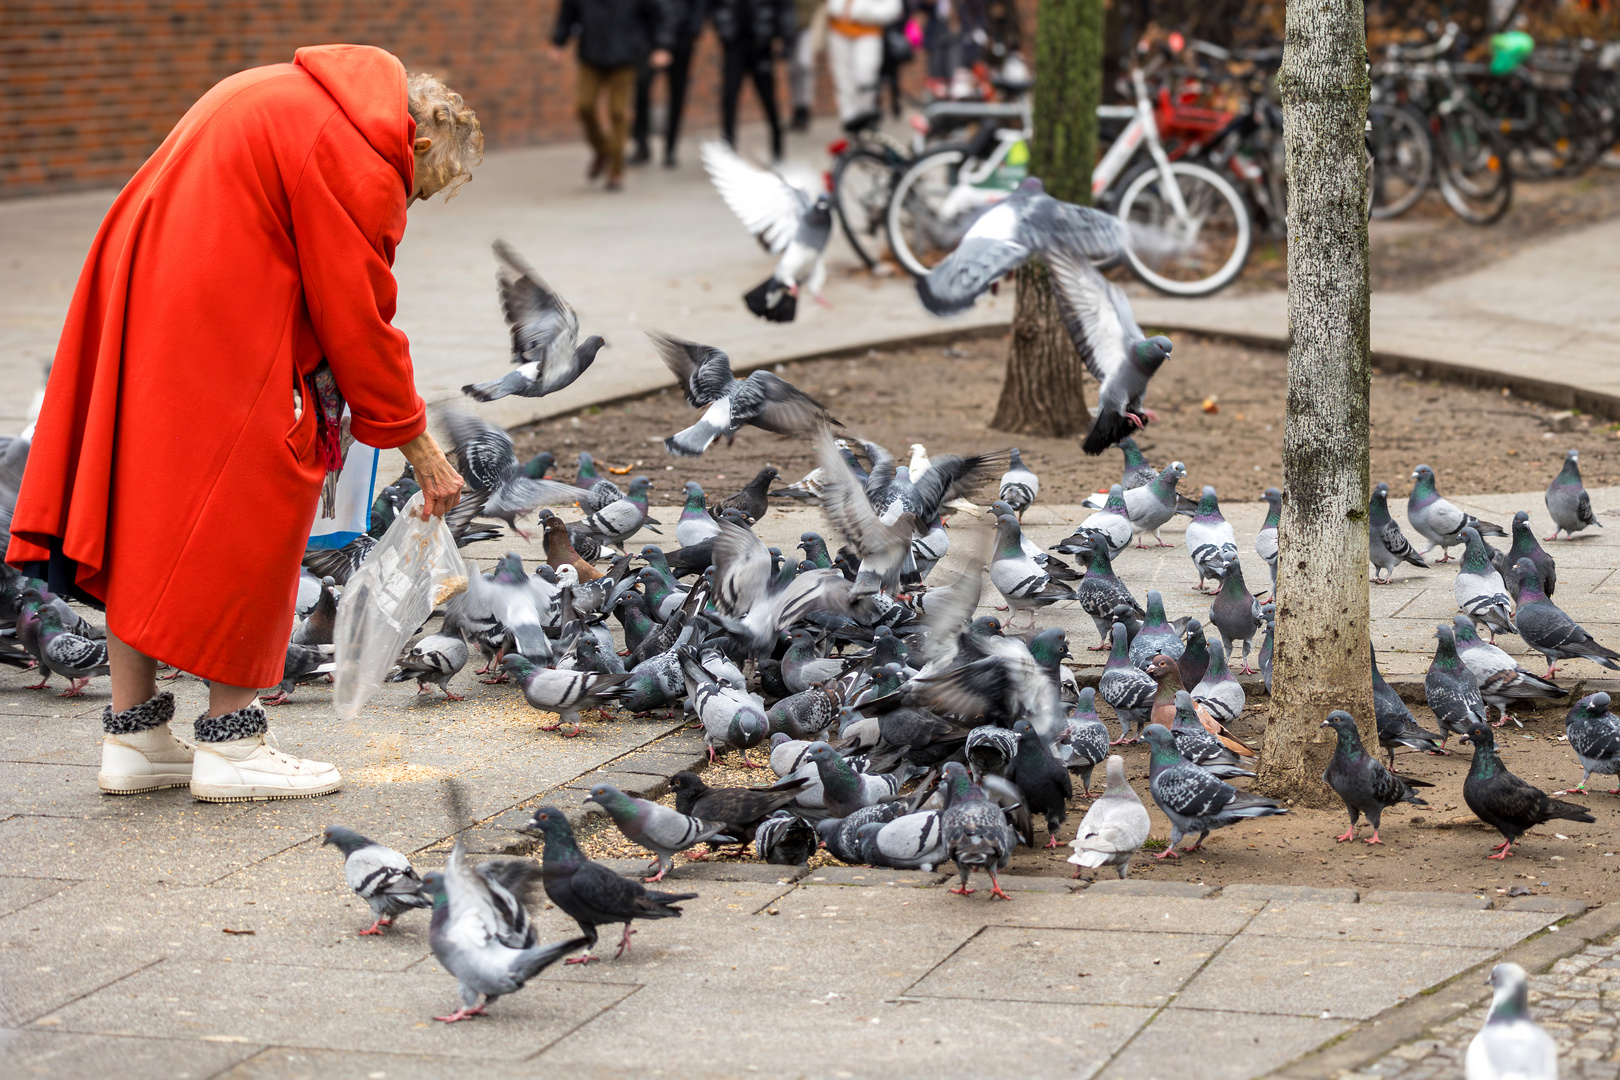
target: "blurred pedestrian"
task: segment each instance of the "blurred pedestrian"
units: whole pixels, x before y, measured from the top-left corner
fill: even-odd
[[[793,0],[712,0],[711,18],[723,49],[721,112],[724,139],[736,148],[737,105],[745,79],[752,82],[770,129],[772,161],[780,161],[783,155],[782,128],[777,102],[774,66],[776,52],[792,43],[795,33],[796,19]]]
[[[693,49],[705,23],[710,0],[664,0],[671,27],[669,63],[664,69],[666,92],[663,165],[668,169],[677,166],[677,148]],[[647,163],[651,158],[649,142],[652,115],[651,89],[658,70],[651,65],[650,60],[638,66],[635,93],[635,110],[632,136],[636,147],[628,162],[633,165]]]
[[[577,35],[576,111],[594,156],[586,174],[590,180],[606,175],[605,188],[614,192],[621,188],[630,126],[630,106],[638,66],[645,61],[654,70],[670,64],[674,28],[666,0],[562,0],[552,38],[555,53],[560,60],[567,43]],[[599,101],[606,94],[609,122],[605,128],[599,114]]]
[[[883,29],[900,18],[904,10],[903,0],[828,0],[828,59],[836,89],[840,122],[851,132],[878,120],[877,95],[884,56]]]
[[[824,44],[826,31],[826,9],[824,0],[794,0],[795,28],[789,56],[789,81],[792,112],[789,130],[795,132],[808,132],[815,93],[815,58],[819,44]]]

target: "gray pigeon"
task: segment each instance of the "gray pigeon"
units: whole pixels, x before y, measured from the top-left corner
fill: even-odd
[[[1531,1018],[1528,1000],[1528,977],[1523,968],[1511,962],[1496,964],[1486,982],[1494,988],[1493,1000],[1484,1025],[1469,1043],[1464,1060],[1466,1080],[1558,1080],[1557,1048],[1554,1039]]]
[[[452,693],[449,688],[449,681],[466,666],[469,658],[469,648],[459,627],[454,624],[435,633],[426,635],[416,641],[397,660],[397,669],[387,677],[389,682],[405,682],[413,679],[418,683],[419,693],[426,693],[428,685],[438,685],[447,700],[456,701],[464,700],[464,696]]]
[[[672,866],[672,855],[709,840],[722,844],[737,842],[734,838],[722,835],[723,823],[705,821],[685,815],[660,804],[629,796],[613,785],[601,784],[591,788],[585,801],[595,803],[606,812],[626,838],[654,853],[656,859],[647,869],[657,868],[657,874],[643,880],[649,883],[661,880]]]
[[[1075,588],[1080,607],[1090,616],[1099,634],[1099,645],[1089,647],[1091,651],[1101,651],[1110,648],[1115,608],[1123,604],[1137,614],[1146,617],[1146,612],[1131,594],[1129,589],[1114,572],[1111,561],[1111,544],[1104,542],[1091,542],[1085,550],[1089,560],[1085,575]]]
[[[1151,532],[1161,548],[1171,546],[1158,535],[1159,529],[1176,515],[1177,501],[1176,485],[1186,474],[1185,466],[1178,460],[1167,466],[1151,484],[1124,491],[1127,514],[1137,539],[1137,547],[1145,547],[1141,537]]]
[[[1545,538],[1550,541],[1558,539],[1561,531],[1567,533],[1572,539],[1576,532],[1593,525],[1602,527],[1593,514],[1589,496],[1583,486],[1578,464],[1579,451],[1571,449],[1567,453],[1561,470],[1551,483],[1545,494],[1545,504],[1555,524],[1554,534]]]
[[[1474,622],[1488,628],[1493,640],[1497,632],[1514,633],[1512,620],[1513,602],[1507,593],[1502,576],[1491,563],[1491,552],[1473,527],[1465,527],[1462,531],[1465,549],[1454,584],[1454,593],[1458,608],[1472,618]]]
[[[1372,675],[1374,706],[1379,743],[1389,756],[1389,766],[1393,769],[1395,748],[1401,746],[1436,754],[1446,753],[1440,747],[1442,736],[1422,728],[1404,702],[1383,677],[1376,661],[1376,652],[1370,648],[1372,655]]]
[[[769,722],[761,701],[745,691],[715,680],[703,667],[696,652],[688,647],[679,653],[689,703],[702,725],[704,743],[711,763],[718,753],[730,749],[739,750],[744,768],[757,767],[747,758],[747,750],[765,740],[768,735]]]
[[[701,159],[717,192],[764,249],[781,257],[771,277],[744,295],[748,308],[756,315],[773,322],[791,322],[795,319],[800,286],[806,287],[818,301],[825,278],[824,252],[831,234],[832,220],[831,201],[825,193],[813,194],[773,170],[761,168],[742,158],[724,141],[708,141],[702,146]]]
[[[518,461],[511,438],[503,429],[469,413],[446,409],[445,425],[453,446],[459,472],[472,491],[484,493],[482,506],[476,517],[501,520],[526,540],[531,536],[516,524],[517,519],[529,514],[542,505],[568,505],[581,501],[588,492],[572,485],[527,475]]]
[[[1349,814],[1350,826],[1344,834],[1334,837],[1339,842],[1354,840],[1360,815],[1365,814],[1373,829],[1372,835],[1363,842],[1370,844],[1383,844],[1378,834],[1383,809],[1403,802],[1425,807],[1429,804],[1417,796],[1411,786],[1417,782],[1397,777],[1364,749],[1354,719],[1347,711],[1333,711],[1320,726],[1333,729],[1338,737],[1336,747],[1322,778],[1341,798]]]
[[[1466,735],[1472,725],[1486,723],[1487,716],[1477,683],[1458,655],[1452,627],[1443,623],[1436,630],[1437,645],[1435,654],[1425,678],[1426,702],[1433,712],[1443,734],[1441,747],[1451,735]]]
[[[373,911],[376,919],[371,927],[358,932],[362,936],[384,934],[383,928],[392,925],[398,916],[412,909],[432,907],[432,901],[422,893],[423,881],[404,855],[342,826],[332,825],[324,829],[322,846],[335,845],[345,855],[344,872],[346,883]]]
[[[1589,659],[1608,669],[1620,671],[1620,654],[1601,644],[1544,595],[1541,589],[1539,576],[1530,558],[1521,558],[1515,566],[1521,581],[1518,606],[1514,619],[1515,628],[1524,641],[1547,658],[1549,666],[1544,677],[1551,679],[1556,673],[1556,665],[1559,660],[1579,657]]]
[[[1492,564],[1502,576],[1505,589],[1517,606],[1520,583],[1515,567],[1519,558],[1527,558],[1536,566],[1543,593],[1550,598],[1554,595],[1556,584],[1556,562],[1538,543],[1529,525],[1528,511],[1516,511],[1511,528],[1513,541],[1506,552],[1492,552]]]
[[[1111,741],[1106,727],[1098,717],[1095,708],[1096,689],[1089,686],[1080,689],[1078,702],[1067,718],[1065,741],[1060,742],[1059,751],[1067,751],[1065,765],[1072,771],[1078,771],[1082,782],[1083,797],[1091,798],[1090,783],[1095,765],[1106,760]]]
[[[1018,447],[1010,450],[1010,466],[1001,476],[998,498],[1008,503],[1021,522],[1023,514],[1038,496],[1040,488],[1038,476],[1024,464]]]
[[[579,524],[584,531],[603,543],[620,546],[644,526],[659,525],[659,521],[648,515],[648,489],[653,483],[645,476],[633,477],[627,494],[584,518]]]
[[[721,350],[652,331],[648,335],[668,369],[677,377],[690,407],[706,410],[697,423],[665,439],[666,450],[677,456],[698,457],[722,435],[729,443],[741,426],[752,425],[775,434],[808,439],[820,426],[840,425],[823,405],[771,372],[759,369],[744,379],[734,377],[729,356]]]
[[[1148,724],[1157,688],[1157,682],[1129,659],[1126,630],[1123,624],[1117,622],[1112,629],[1113,647],[1098,684],[1098,693],[1115,711],[1121,727],[1121,734],[1115,745],[1138,741],[1143,725]],[[1130,733],[1133,723],[1138,731],[1138,738],[1132,738]]]
[[[793,865],[804,866],[820,847],[819,837],[814,828],[800,816],[788,810],[782,810],[763,820],[756,829],[754,841],[756,855],[770,865]]]
[[[261,703],[266,706],[278,706],[288,703],[295,687],[313,682],[334,672],[336,667],[331,646],[305,646],[289,641],[284,662],[283,677],[274,696],[262,698]]]
[[[1120,880],[1127,877],[1131,860],[1150,836],[1151,822],[1144,804],[1126,780],[1123,759],[1116,754],[1107,758],[1105,791],[1089,808],[1079,827],[1075,840],[1070,843],[1075,853],[1067,860],[1077,866],[1075,876],[1079,877],[1081,868],[1114,867]]]
[[[685,500],[682,512],[675,529],[676,541],[683,547],[689,547],[710,539],[719,532],[716,518],[708,512],[704,492],[701,486],[693,481],[687,481],[684,488]]]
[[[1222,569],[1222,585],[1210,607],[1208,621],[1218,630],[1229,664],[1234,646],[1241,640],[1243,647],[1240,674],[1254,674],[1256,669],[1249,667],[1248,659],[1254,636],[1264,626],[1265,620],[1258,600],[1250,594],[1245,584],[1240,562],[1234,559],[1227,562]]]
[[[857,833],[862,861],[872,865],[900,869],[931,871],[950,858],[943,836],[942,811],[927,810],[899,816],[888,822],[869,822],[859,827]]]
[[[1276,488],[1266,488],[1262,497],[1269,506],[1261,528],[1256,536],[1255,545],[1256,552],[1268,566],[1272,591],[1275,594],[1277,582],[1277,563],[1279,551],[1279,534],[1281,507],[1281,491]]]
[[[65,629],[58,610],[49,603],[39,606],[32,618],[38,627],[39,663],[46,672],[59,675],[69,680],[69,688],[57,695],[63,697],[79,696],[92,677],[109,674],[108,645],[105,640],[94,640]],[[20,620],[19,631],[23,628]]]
[[[1211,830],[1226,827],[1247,819],[1288,813],[1287,808],[1274,800],[1242,791],[1220,780],[1207,771],[1183,759],[1169,730],[1158,724],[1149,724],[1142,734],[1150,746],[1150,787],[1155,802],[1170,820],[1172,828],[1168,845],[1156,858],[1161,859],[1180,856],[1177,846],[1184,836],[1197,832],[1198,839],[1188,852],[1201,850],[1203,841]]]
[[[1422,554],[1426,555],[1436,547],[1442,548],[1441,562],[1449,561],[1449,548],[1463,544],[1462,529],[1473,526],[1481,535],[1504,536],[1508,535],[1501,527],[1468,515],[1438,494],[1435,473],[1429,465],[1419,465],[1412,474],[1414,485],[1407,505],[1407,515],[1410,523],[1430,544]]]
[[[578,456],[574,486],[586,492],[586,496],[579,500],[579,507],[588,514],[594,513],[611,503],[623,497],[623,491],[612,481],[599,475],[592,454],[581,450]],[[570,538],[582,555],[588,558],[595,558],[578,547],[572,536],[578,525],[570,525]]]
[[[1479,687],[1482,700],[1486,706],[1496,706],[1499,711],[1498,726],[1512,718],[1507,710],[1510,701],[1547,697],[1563,698],[1569,695],[1567,691],[1520,668],[1515,659],[1498,647],[1480,640],[1472,619],[1460,614],[1453,619],[1455,644],[1459,656]]]
[[[1246,693],[1241,684],[1230,673],[1223,649],[1211,652],[1208,667],[1203,678],[1190,691],[1193,700],[1203,705],[1212,717],[1223,725],[1228,725],[1240,716],[1246,704]]]
[[[1078,554],[1093,541],[1101,540],[1107,546],[1109,556],[1114,557],[1129,544],[1134,531],[1127,509],[1123,488],[1117,484],[1112,486],[1102,507],[1082,521],[1076,528],[1074,535],[1053,546],[1053,550],[1067,554]]]
[[[334,641],[335,623],[338,604],[334,590],[336,583],[333,577],[327,576],[321,580],[319,596],[308,614],[295,625],[290,639],[293,644],[304,646],[332,645]]]
[[[949,801],[941,816],[941,823],[944,845],[958,868],[959,884],[950,890],[953,894],[968,895],[975,891],[968,884],[970,873],[976,869],[986,871],[992,882],[991,898],[1012,899],[1000,887],[997,872],[1006,865],[1017,842],[1017,835],[1007,821],[1005,812],[987,798],[983,790],[969,779],[966,769],[959,762],[947,762],[943,768],[942,782]]]
[[[1586,785],[1593,773],[1612,775],[1620,774],[1620,719],[1609,711],[1611,699],[1607,693],[1596,693],[1580,700],[1566,714],[1566,739],[1584,769],[1582,781],[1573,791],[1556,792],[1555,794],[1585,793]],[[1620,786],[1608,790],[1608,794],[1620,794]]]
[[[1144,670],[1154,657],[1162,654],[1178,660],[1184,655],[1185,646],[1173,624],[1167,618],[1162,596],[1158,590],[1149,590],[1147,594],[1146,611],[1143,623],[1131,641],[1130,660]]]
[[[1403,562],[1427,569],[1428,563],[1413,548],[1396,522],[1391,517],[1387,506],[1388,484],[1381,482],[1375,486],[1369,502],[1369,559],[1375,568],[1373,583],[1390,583],[1393,579],[1393,572]]]
[[[583,374],[591,365],[606,341],[595,334],[578,343],[578,318],[571,306],[557,293],[505,242],[497,240],[492,247],[499,263],[498,284],[503,313],[511,334],[513,371],[500,379],[462,387],[464,393],[478,401],[490,401],[511,395],[538,398],[565,388]]]
[[[497,860],[470,867],[459,835],[445,870],[424,875],[423,891],[434,904],[429,936],[432,953],[445,970],[457,978],[463,1006],[454,1013],[434,1018],[449,1024],[485,1013],[488,1006],[500,997],[515,992],[550,965],[589,942],[582,936],[542,947],[525,908],[526,899],[541,877],[540,867],[529,860]]]
[[[1213,577],[1219,583],[1224,562],[1238,558],[1234,528],[1225,520],[1220,511],[1216,490],[1213,486],[1206,485],[1192,521],[1187,526],[1184,539],[1190,558],[1199,575],[1196,591],[1203,592],[1205,581]],[[1268,563],[1275,565],[1275,551]],[[1271,538],[1275,544],[1275,530]]]
[[[1244,768],[1240,756],[1222,743],[1220,739],[1203,727],[1190,694],[1184,689],[1175,693],[1175,717],[1170,731],[1179,754],[1189,762],[1202,768],[1214,776],[1229,779],[1255,776],[1253,772]]]
[[[993,556],[989,566],[989,578],[1012,610],[1028,612],[1033,626],[1035,610],[1058,602],[1078,599],[1075,593],[1055,580],[1022,550],[1022,533],[1017,519],[1011,515],[1001,515],[997,520],[996,537]]]
[[[519,681],[525,699],[534,709],[557,713],[557,720],[550,724],[540,725],[540,731],[557,731],[564,723],[572,725],[572,731],[562,733],[564,737],[575,737],[582,731],[578,715],[586,708],[599,708],[623,695],[623,685],[630,680],[630,674],[604,675],[597,672],[539,667],[521,655],[512,654],[504,657],[502,667]]]

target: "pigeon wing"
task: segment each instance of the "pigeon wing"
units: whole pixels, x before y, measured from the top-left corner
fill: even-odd
[[[771,572],[771,557],[767,548],[757,536],[747,529],[730,521],[723,520],[718,523],[720,532],[711,540],[712,561],[715,569],[714,596],[718,608],[725,613],[744,615],[764,596]]]
[[[977,297],[999,279],[1019,267],[1034,253],[1025,236],[1021,217],[1026,201],[1010,198],[987,210],[969,229],[956,249],[916,283],[918,294],[925,307],[936,315],[953,314],[970,308]]]
[[[730,391],[734,381],[729,356],[721,350],[651,330],[648,335],[663,362],[679,380],[689,405],[696,409],[708,406]]]
[[[821,403],[770,371],[757,371],[749,375],[738,390],[733,405],[733,427],[746,423],[780,435],[806,438],[818,425],[839,424]]]
[[[759,167],[744,159],[723,142],[713,141],[704,144],[701,153],[702,162],[716,190],[732,211],[767,251],[777,255],[784,251],[798,231],[801,216],[810,205],[809,194],[777,172]]]
[[[1118,287],[1103,277],[1089,261],[1074,258],[1063,252],[1055,251],[1048,254],[1047,260],[1053,293],[1066,329],[1087,370],[1101,382],[1105,382],[1128,361],[1126,351],[1142,334],[1132,315],[1128,301]]]
[[[445,414],[445,424],[455,451],[459,471],[474,490],[491,490],[519,471],[513,443],[504,430],[472,414],[448,409]]]
[[[501,265],[498,273],[499,291],[503,312],[511,334],[513,363],[541,362],[540,381],[544,385],[571,367],[578,333],[578,318],[572,307],[558,294],[505,242],[496,240],[492,248]]]

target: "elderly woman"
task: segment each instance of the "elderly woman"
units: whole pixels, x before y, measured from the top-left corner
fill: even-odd
[[[425,406],[415,390],[407,339],[391,325],[398,290],[390,269],[411,202],[459,187],[482,156],[480,124],[461,98],[429,75],[408,76],[397,58],[374,47],[336,45],[299,49],[292,62],[243,71],[219,83],[193,106],[115,200],[90,249],[64,327],[13,520],[9,563],[49,562],[52,585],[88,594],[106,604],[113,701],[103,714],[102,790],[118,794],[189,785],[198,800],[227,801],[320,795],[337,790],[342,780],[335,766],[285,755],[266,744],[267,723],[255,689],[280,682],[293,618],[296,577],[326,471],[338,464],[336,418],[346,400],[354,438],[373,447],[399,448],[414,467],[430,512],[441,514],[457,504],[462,481],[425,429]],[[172,735],[173,695],[156,693],[155,672],[160,660],[210,681],[209,708],[194,724],[195,746]]]

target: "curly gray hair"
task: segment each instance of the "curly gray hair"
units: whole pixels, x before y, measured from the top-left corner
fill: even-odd
[[[482,161],[484,141],[480,123],[474,111],[464,103],[463,98],[430,73],[420,73],[409,76],[407,84],[408,109],[417,126],[417,138],[430,137],[432,145],[416,154],[415,165],[417,186],[425,200],[442,191],[447,201],[471,176],[471,170]]]

